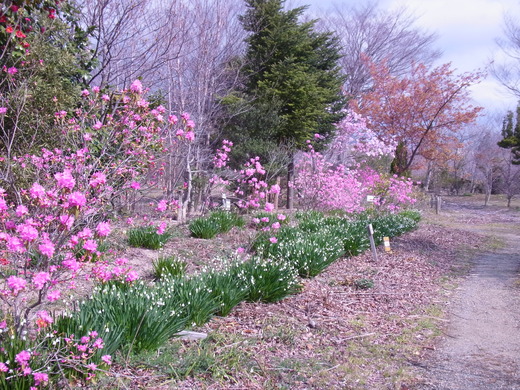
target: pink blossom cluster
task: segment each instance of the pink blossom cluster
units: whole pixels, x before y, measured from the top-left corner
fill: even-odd
[[[374,131],[368,128],[367,119],[351,110],[348,110],[346,116],[336,126],[336,132],[326,156],[331,161],[339,161],[346,165],[354,161],[362,161],[370,157],[393,156],[396,146],[396,142],[390,139],[386,140],[381,140]]]
[[[101,356],[102,367],[93,363],[93,359],[104,347],[103,339],[99,337],[97,331],[91,331],[77,340],[74,335],[59,337],[55,331],[46,334],[42,330],[52,323],[52,318],[46,311],[41,311],[36,314],[40,339],[49,339],[48,343],[52,342],[57,347],[52,350],[46,350],[44,363],[42,364],[42,352],[27,348],[13,351],[3,348],[0,352],[0,377],[9,372],[9,378],[2,378],[14,387],[18,378],[29,378],[34,386],[30,388],[34,390],[48,386],[50,377],[49,365],[58,364],[62,367],[76,372],[86,376],[87,380],[91,380],[100,368],[106,368],[112,364],[112,358],[109,354]],[[10,332],[3,321],[0,325],[0,332]],[[9,360],[10,352],[14,354],[14,360]],[[13,348],[12,344],[6,348]]]
[[[277,215],[260,215],[252,218],[251,222],[254,228],[258,229],[262,231],[277,231],[282,225],[286,223],[287,219],[286,215],[282,213],[278,213]]]
[[[399,177],[396,175],[389,177],[380,177],[371,190],[375,196],[374,201],[374,206],[380,209],[385,209],[395,213],[400,210],[406,205],[412,205],[416,202],[416,198],[414,196],[413,190],[414,182],[409,178]]]
[[[213,158],[213,164],[215,168],[224,168],[229,160],[229,153],[233,144],[232,142],[227,140],[223,140],[222,142],[222,146],[218,149],[217,150]]]
[[[357,212],[363,210],[362,200],[365,195],[362,184],[358,179],[357,172],[342,165],[335,165],[327,161],[323,155],[315,151],[309,141],[309,150],[301,155],[296,162],[295,166],[296,170],[296,177],[292,184],[297,191],[301,205],[306,209],[331,210],[340,209],[349,212]]]
[[[393,140],[380,140],[373,131],[367,127],[366,119],[352,111],[348,111],[346,116],[337,126],[335,137],[331,140],[329,148],[322,154],[315,151],[311,141],[307,141],[308,145],[308,150],[300,155],[296,162],[296,178],[292,184],[297,191],[301,205],[305,208],[310,209],[332,210],[339,209],[349,212],[358,212],[364,210],[366,203],[366,195],[381,192],[385,187],[386,201],[381,203],[375,202],[375,206],[394,210],[398,208],[398,204],[411,203],[411,188],[386,179],[384,175],[379,174],[369,167],[368,160],[393,155],[396,146]],[[314,139],[321,140],[321,136],[317,134]],[[395,197],[387,195],[396,191]],[[390,182],[392,187],[387,187]]]
[[[42,149],[40,154],[15,157],[9,162],[13,171],[25,176],[15,178],[8,194],[0,187],[0,252],[14,272],[0,284],[0,297],[12,311],[6,315],[14,319],[16,332],[26,330],[29,315],[39,304],[60,299],[62,292],[75,286],[74,279],[86,272],[85,263],[109,255],[100,250],[100,245],[113,230],[108,217],[113,212],[113,204],[134,196],[142,183],[150,183],[150,170],[157,167],[159,159],[165,152],[165,135],[174,124],[172,116],[166,121],[164,107],[150,108],[144,97],[142,85],[135,81],[129,89],[113,96],[104,95],[97,87],[81,92],[86,104],[72,113],[57,111],[55,123],[56,129],[72,147],[65,150]],[[106,281],[109,277],[132,283],[138,276],[136,272],[117,262],[113,267],[106,258],[88,277]],[[178,142],[190,142],[193,138],[194,122],[184,113],[181,122],[186,129],[178,138]],[[160,200],[155,210],[162,213],[173,204],[168,200]],[[29,307],[27,295],[36,294],[38,303]],[[27,188],[16,188],[16,183],[30,182]],[[158,231],[164,231],[166,226],[158,225]]]
[[[256,209],[263,208],[263,211],[270,212],[274,210],[274,204],[269,201],[269,195],[273,195],[280,192],[280,187],[276,185],[269,186],[267,182],[264,179],[266,171],[260,162],[260,157],[255,157],[246,162],[243,167],[238,173],[239,175],[236,181],[237,187],[235,191],[235,195],[240,198],[239,207],[247,209]]]
[[[94,278],[98,281],[104,283],[113,280],[130,283],[136,281],[139,277],[138,273],[129,266],[127,266],[128,262],[127,258],[117,258],[114,263],[106,261],[100,261],[96,262],[92,269],[90,276]]]

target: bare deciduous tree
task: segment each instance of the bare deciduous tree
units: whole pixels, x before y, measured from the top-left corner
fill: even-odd
[[[433,48],[436,36],[420,29],[414,25],[416,19],[403,8],[395,11],[384,11],[379,9],[376,1],[367,4],[357,5],[352,7],[335,5],[332,10],[322,15],[324,29],[335,31],[343,48],[343,57],[340,63],[347,78],[345,88],[347,95],[356,97],[371,86],[371,78],[369,69],[363,58],[367,58],[376,63],[386,62],[392,74],[398,76],[407,72],[413,62],[419,62],[430,65],[435,59],[439,58],[441,53]]]
[[[491,74],[503,85],[516,96],[520,98],[520,26],[518,22],[511,17],[507,16],[504,19],[504,37],[496,40],[497,43],[508,59],[509,60],[503,62],[495,60],[491,62],[489,69]]]

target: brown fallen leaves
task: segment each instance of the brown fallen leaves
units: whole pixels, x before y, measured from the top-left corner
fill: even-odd
[[[248,362],[248,368],[233,367],[225,378],[214,378],[206,373],[197,373],[185,380],[165,380],[161,372],[147,371],[146,379],[141,375],[135,375],[134,388],[163,389],[272,389],[278,388],[297,389],[365,389],[400,388],[402,380],[408,380],[406,366],[427,350],[433,348],[432,338],[438,334],[444,323],[442,316],[444,302],[451,289],[442,285],[445,277],[464,264],[458,251],[462,247],[475,247],[483,244],[475,235],[422,223],[417,230],[392,240],[392,254],[384,253],[383,246],[379,247],[379,262],[373,262],[370,252],[354,258],[341,259],[316,278],[303,281],[303,291],[276,304],[242,303],[226,318],[216,318],[199,330],[224,337],[230,343],[214,349],[217,356],[227,349],[236,348]],[[365,289],[359,288],[359,280],[373,281],[373,287]],[[218,245],[230,247],[230,243],[216,241]],[[185,348],[199,348],[195,342]]]

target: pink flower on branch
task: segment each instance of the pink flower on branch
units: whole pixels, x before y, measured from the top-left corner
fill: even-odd
[[[76,182],[72,175],[70,171],[66,170],[66,171],[60,173],[56,173],[54,176],[56,180],[59,187],[64,188],[71,190],[73,189],[76,183]]]
[[[15,276],[11,276],[7,278],[7,286],[11,289],[13,294],[16,295],[26,287],[27,283],[25,279]]]
[[[33,276],[32,282],[34,287],[38,290],[40,290],[44,288],[45,284],[51,280],[50,275],[48,272],[39,272]]]
[[[140,80],[136,80],[131,84],[130,89],[130,91],[137,94],[142,94],[143,92],[143,88],[142,84]]]
[[[71,193],[68,198],[68,202],[70,207],[76,207],[80,208],[86,205],[87,201],[85,195],[82,193],[78,191]]]
[[[99,222],[97,226],[96,227],[96,232],[99,237],[107,237],[111,232],[111,230],[110,223],[107,221],[103,222]]]
[[[167,210],[168,205],[167,201],[163,199],[164,200],[159,201],[158,205],[157,206],[156,210],[160,212],[163,212]]]

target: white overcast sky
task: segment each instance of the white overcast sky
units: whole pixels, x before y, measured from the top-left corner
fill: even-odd
[[[451,62],[453,67],[459,72],[464,72],[485,69],[491,58],[500,56],[500,51],[496,43],[496,39],[503,36],[504,13],[520,21],[520,0],[379,0],[380,9],[392,9],[404,6],[413,15],[417,18],[417,27],[436,33],[438,37],[437,46],[443,53],[440,63]],[[517,99],[511,95],[489,75],[483,82],[473,88],[473,97],[476,103],[492,111],[504,112],[508,109],[512,109],[516,104]],[[333,4],[359,4],[365,0],[292,0],[289,4],[302,5],[309,5],[309,12],[319,9],[326,10]]]

